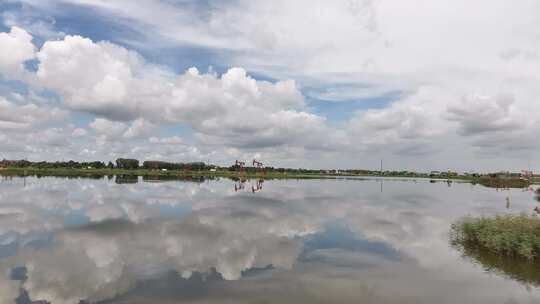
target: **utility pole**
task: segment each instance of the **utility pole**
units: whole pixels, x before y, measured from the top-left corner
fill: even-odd
[[[383,168],[383,161],[381,158],[380,165],[380,173],[382,176]]]

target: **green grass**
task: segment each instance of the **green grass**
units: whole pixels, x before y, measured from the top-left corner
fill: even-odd
[[[521,214],[522,215],[502,215],[490,218],[466,218],[452,225],[452,243],[461,247],[485,250],[493,254],[500,256],[520,257],[530,260],[540,260],[540,220],[537,216]]]

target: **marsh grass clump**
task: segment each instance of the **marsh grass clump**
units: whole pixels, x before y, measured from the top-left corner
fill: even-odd
[[[501,256],[521,257],[530,260],[536,260],[540,259],[540,220],[537,216],[522,214],[520,215],[501,215],[490,218],[466,218],[452,225],[452,229],[451,240],[454,245],[468,249],[473,248],[486,251]]]

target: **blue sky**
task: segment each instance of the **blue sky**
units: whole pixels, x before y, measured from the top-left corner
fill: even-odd
[[[6,142],[2,157],[40,159],[98,159],[107,161],[120,156],[187,161],[208,160],[225,165],[236,159],[260,158],[270,165],[327,168],[376,168],[382,157],[390,169],[419,170],[476,170],[536,168],[535,142],[538,121],[532,114],[540,104],[536,101],[539,59],[538,20],[538,5],[529,0],[509,8],[505,1],[456,2],[450,5],[441,0],[425,6],[425,13],[408,9],[417,6],[416,0],[400,2],[361,0],[335,1],[277,1],[262,3],[247,1],[191,1],[9,0],[0,4],[0,109],[0,137]],[[13,112],[20,118],[9,119]]]

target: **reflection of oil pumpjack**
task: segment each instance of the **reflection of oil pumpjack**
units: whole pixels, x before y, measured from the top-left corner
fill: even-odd
[[[237,192],[240,190],[242,190],[246,187],[245,186],[246,179],[240,178],[242,179],[240,179],[236,182],[234,188],[236,193]]]
[[[254,193],[259,191],[262,190],[264,181],[263,179],[259,179],[257,182],[256,186],[252,186],[252,192]]]
[[[538,189],[534,189],[533,187],[529,187],[522,190],[525,192],[529,191],[535,194],[537,194],[536,198],[536,200],[540,202],[540,195],[538,195],[539,192],[540,194],[540,188]],[[540,214],[540,206],[536,206],[533,210],[538,214]]]
[[[531,192],[536,193],[536,190],[532,187],[527,187],[529,188],[525,188],[521,191],[526,192]]]

